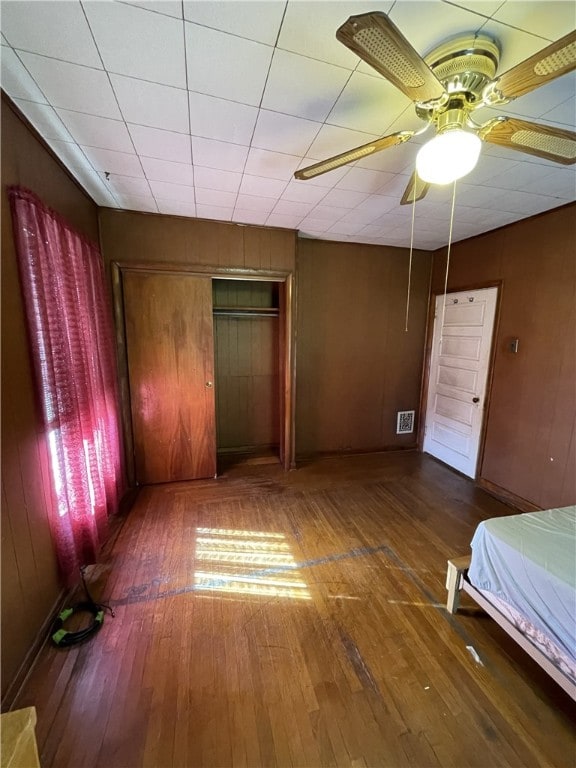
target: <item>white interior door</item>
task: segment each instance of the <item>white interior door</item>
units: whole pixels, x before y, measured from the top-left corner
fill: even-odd
[[[485,397],[497,297],[497,287],[437,296],[436,300],[433,342],[430,369],[423,450],[470,477],[475,477],[483,418]]]

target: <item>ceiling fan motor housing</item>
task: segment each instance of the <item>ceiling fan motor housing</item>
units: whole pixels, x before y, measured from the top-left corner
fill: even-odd
[[[435,123],[439,132],[462,127],[466,124],[468,115],[481,104],[485,87],[493,80],[498,67],[500,51],[495,41],[484,35],[467,35],[454,38],[433,49],[424,59],[446,90],[446,96],[440,101],[416,104],[416,111],[419,117]]]

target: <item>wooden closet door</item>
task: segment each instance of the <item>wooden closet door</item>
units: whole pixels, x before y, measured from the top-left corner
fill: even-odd
[[[151,273],[125,271],[123,277],[123,288],[136,476],[138,484],[157,483],[213,477],[216,473],[216,434],[215,425],[213,332],[211,279],[182,274]]]

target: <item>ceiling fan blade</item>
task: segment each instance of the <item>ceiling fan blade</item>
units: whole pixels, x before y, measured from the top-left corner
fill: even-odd
[[[485,141],[567,165],[574,164],[576,160],[576,133],[571,131],[509,117],[498,117],[490,121],[481,127],[479,134]]]
[[[430,184],[422,180],[415,171],[412,175],[400,202],[401,205],[411,204],[425,197],[430,187]]]
[[[373,12],[352,16],[337,30],[336,37],[340,41],[410,98],[418,102],[424,102],[442,97],[445,93],[445,89],[425,62],[388,17],[383,12]]]
[[[506,100],[514,99],[571,71],[576,67],[576,30],[568,34],[504,73],[495,80],[493,87],[496,93]]]
[[[415,131],[400,131],[370,142],[366,144],[314,164],[299,170],[294,173],[295,179],[304,180],[310,179],[371,154],[408,141],[415,133]]]

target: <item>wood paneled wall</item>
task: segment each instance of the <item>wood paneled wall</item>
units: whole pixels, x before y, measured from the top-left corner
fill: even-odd
[[[169,216],[104,209],[100,209],[101,244],[105,261],[128,263],[177,263],[260,270],[294,270],[296,233],[292,231]]]
[[[417,433],[396,436],[396,415],[398,410],[415,410],[418,417],[430,273],[432,257],[430,253],[414,252],[409,328],[405,333],[405,314],[408,273],[408,251],[404,249],[301,239],[299,243],[298,267],[297,376],[296,401],[296,455],[416,447]]]
[[[10,185],[22,185],[37,193],[45,203],[62,214],[80,231],[94,240],[98,239],[97,208],[12,110],[3,99],[2,110],[2,335],[2,582],[1,586],[2,640],[2,697],[8,691],[45,621],[50,618],[61,591],[48,519],[49,481],[46,450],[32,376],[31,364],[15,254],[10,212],[6,189]]]
[[[528,502],[525,508],[562,506],[576,503],[576,232],[576,205],[571,205],[454,245],[452,250],[448,285],[451,290],[480,286],[501,280],[500,320],[495,335],[495,356],[484,451],[479,472],[480,483],[518,502]],[[445,249],[434,254],[433,289],[442,292],[446,254]],[[518,353],[510,352],[510,341],[519,338]]]
[[[213,280],[215,376],[217,435],[217,447],[219,451],[278,449],[280,436],[279,383],[279,316],[262,316],[218,315],[218,308],[231,308],[278,309],[278,284],[265,281]]]

